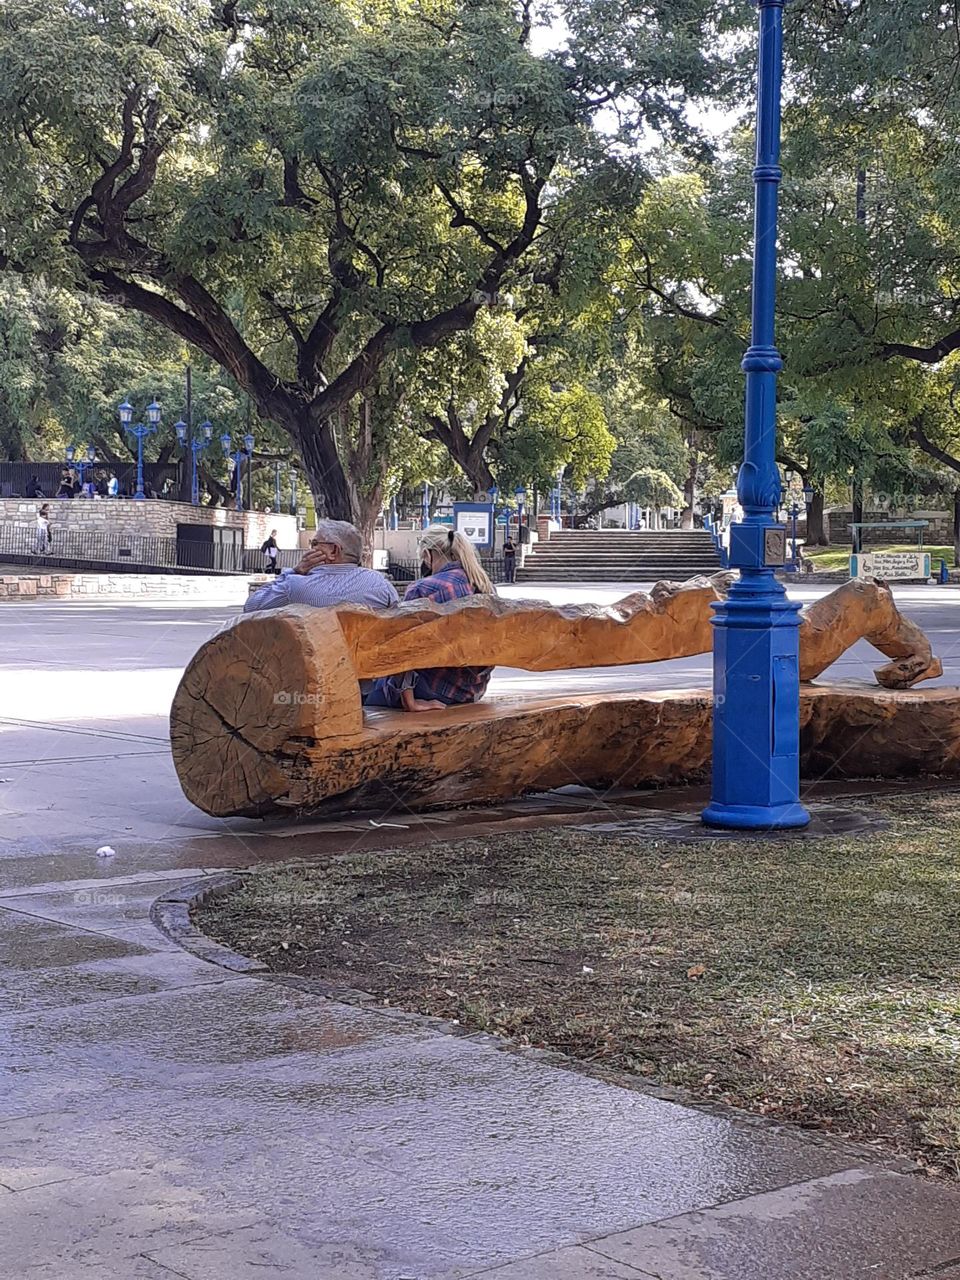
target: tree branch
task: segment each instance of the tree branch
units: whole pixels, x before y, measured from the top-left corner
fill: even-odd
[[[960,348],[960,328],[946,335],[930,346],[924,347],[910,344],[896,343],[886,343],[879,348],[877,354],[883,360],[900,357],[928,364],[938,363],[954,351]]]
[[[910,423],[909,438],[927,455],[934,458],[950,469],[960,472],[960,460],[954,457],[929,440],[922,428],[919,418]]]

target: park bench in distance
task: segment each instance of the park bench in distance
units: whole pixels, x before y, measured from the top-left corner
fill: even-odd
[[[362,709],[358,681],[416,668],[503,665],[534,671],[636,664],[705,653],[712,647],[711,604],[723,597],[730,575],[719,575],[632,594],[612,607],[566,606],[479,596],[443,605],[421,600],[384,612],[351,605],[321,610],[300,606],[244,616],[203,645],[188,666],[174,700],[170,722],[173,756],[184,793],[198,807],[217,817],[392,804],[398,811],[490,801],[573,783],[599,787],[677,784],[704,780],[710,764],[712,695],[709,689],[583,693],[544,690],[543,696],[489,696],[480,703],[425,713]],[[942,672],[922,631],[898,613],[889,589],[879,582],[849,582],[804,611],[800,628],[801,681],[812,680],[862,637],[892,660],[875,674],[880,684],[801,686],[802,764],[818,776],[894,776],[960,771],[960,690],[903,691]]]

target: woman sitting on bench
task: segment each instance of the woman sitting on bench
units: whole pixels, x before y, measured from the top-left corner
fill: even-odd
[[[446,602],[476,594],[496,594],[493,584],[483,569],[473,546],[462,534],[444,526],[430,526],[419,538],[421,565],[427,575],[408,586],[403,602],[422,599]],[[367,707],[388,707],[412,711],[429,711],[480,700],[486,690],[492,669],[488,667],[424,669],[378,679],[364,702]]]

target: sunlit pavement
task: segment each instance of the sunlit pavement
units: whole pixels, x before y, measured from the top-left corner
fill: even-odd
[[[232,974],[180,949],[150,923],[150,904],[166,889],[216,868],[350,848],[371,837],[366,816],[302,825],[208,819],[183,800],[169,759],[166,716],[183,664],[236,610],[134,603],[0,605],[0,1071],[0,1274],[21,1280],[455,1280],[481,1275],[499,1280],[619,1280],[652,1275],[667,1280],[837,1280],[868,1275],[890,1280],[943,1269],[960,1255],[960,1215],[956,1193],[873,1163],[864,1153],[786,1129],[679,1106],[645,1091],[627,1090],[377,1009],[355,1009],[276,982]],[[500,669],[493,686],[517,694],[549,685],[571,690],[708,684],[709,660],[705,657],[647,666],[539,675]],[[897,593],[902,607],[931,634],[952,682],[958,682],[958,591],[909,587]],[[538,587],[537,599],[608,604],[628,588]],[[860,644],[830,674],[868,679],[876,655]],[[461,814],[429,816],[439,831],[457,829]],[[827,589],[798,588],[805,601]]]

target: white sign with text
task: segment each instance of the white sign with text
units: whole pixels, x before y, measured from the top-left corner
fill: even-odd
[[[930,556],[928,552],[918,551],[877,551],[851,555],[851,576],[855,578],[876,578],[884,580],[910,580],[927,579],[930,575]]]
[[[475,545],[486,546],[491,543],[491,512],[486,510],[480,511],[458,511],[455,514],[457,530]]]

